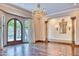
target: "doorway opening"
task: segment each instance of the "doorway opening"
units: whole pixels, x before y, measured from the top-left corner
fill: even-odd
[[[8,29],[7,33],[8,31],[8,37],[7,44],[9,45],[13,45],[22,43],[22,24],[18,19],[14,18],[13,18],[9,20],[7,24]]]

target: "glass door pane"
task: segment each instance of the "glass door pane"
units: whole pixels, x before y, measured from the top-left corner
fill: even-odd
[[[16,41],[21,40],[21,26],[20,22],[16,20]]]
[[[12,21],[9,21],[8,26],[8,43],[10,41],[14,41],[14,20],[10,20]]]
[[[29,42],[30,40],[29,36],[30,32],[29,33],[30,25],[29,20],[25,20],[24,23],[24,36],[25,34],[24,38],[24,42]]]

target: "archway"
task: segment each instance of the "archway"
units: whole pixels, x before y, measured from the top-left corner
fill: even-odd
[[[9,45],[12,45],[22,43],[22,26],[21,22],[17,19],[15,18],[13,18],[9,20],[7,24],[8,32],[7,30],[8,36],[7,44]]]

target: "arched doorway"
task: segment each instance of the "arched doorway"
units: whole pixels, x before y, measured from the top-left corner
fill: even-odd
[[[17,19],[15,18],[13,18],[9,20],[7,24],[8,32],[7,30],[8,36],[7,44],[9,45],[12,45],[22,43],[22,26],[21,22]]]

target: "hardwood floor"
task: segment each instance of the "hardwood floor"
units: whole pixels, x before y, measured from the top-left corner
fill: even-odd
[[[38,43],[34,44],[22,44],[11,46],[9,46],[5,47],[3,51],[0,51],[0,56],[74,56],[72,55],[78,56],[79,54],[79,47],[77,46],[78,47],[74,46],[74,47],[71,45],[64,44],[50,43],[47,44],[43,43]]]

